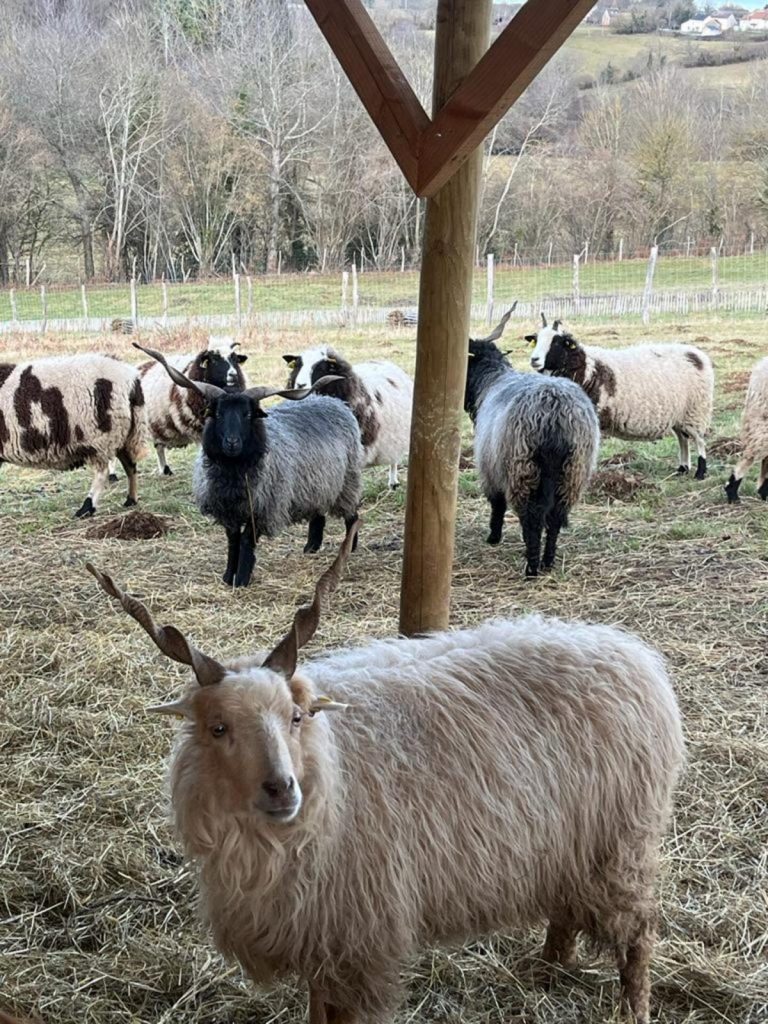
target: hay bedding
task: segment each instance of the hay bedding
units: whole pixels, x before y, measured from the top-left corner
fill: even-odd
[[[179,691],[185,671],[160,656],[136,624],[114,610],[82,568],[86,558],[103,567],[213,655],[233,654],[264,646],[279,636],[332,553],[305,558],[299,529],[260,546],[255,586],[232,594],[219,583],[224,552],[221,535],[190,511],[171,535],[131,546],[87,538],[68,518],[81,482],[57,476],[56,513],[22,534],[16,512],[34,505],[24,498],[0,503],[0,747],[4,761],[0,798],[0,1004],[52,1024],[298,1024],[305,1019],[305,995],[292,984],[259,993],[216,954],[196,920],[194,881],[165,822],[164,769],[174,725],[145,716],[144,708]],[[645,503],[583,504],[563,537],[558,570],[533,585],[523,582],[519,534],[512,520],[498,549],[486,546],[487,508],[474,494],[460,496],[453,618],[457,625],[530,610],[620,624],[656,644],[669,659],[685,720],[690,759],[663,859],[661,936],[653,966],[653,1016],[661,1024],[763,1024],[768,1018],[768,701],[766,520],[749,503],[732,510],[723,505],[717,475],[701,484],[668,476],[668,457],[649,446],[663,507],[650,515]],[[614,966],[582,949],[579,970],[558,972],[543,985],[535,956],[542,936],[535,931],[479,942],[455,951],[426,952],[408,971],[408,1000],[396,1021],[447,1024],[604,1024],[618,1019]],[[311,650],[396,631],[403,493],[370,496],[359,551]],[[192,453],[182,453],[176,480],[188,473]],[[336,524],[329,526],[329,543],[340,538]]]

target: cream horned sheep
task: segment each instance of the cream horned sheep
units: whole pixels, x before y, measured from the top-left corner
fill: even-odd
[[[531,366],[542,373],[568,378],[581,385],[596,407],[602,431],[606,434],[630,440],[657,440],[674,432],[678,440],[680,455],[679,473],[687,473],[690,468],[689,440],[693,439],[698,453],[696,480],[706,477],[706,449],[704,437],[710,425],[713,405],[714,374],[710,359],[703,351],[692,346],[676,344],[650,344],[615,350],[583,345],[562,329],[558,319],[549,327],[542,312],[543,328],[525,338],[533,345]]]
[[[511,309],[488,338],[469,341],[469,360],[464,405],[475,426],[475,460],[482,489],[491,506],[489,544],[499,544],[508,503],[514,509],[520,521],[526,552],[526,577],[537,577],[540,565],[548,569],[555,563],[557,542],[561,528],[567,524],[569,510],[579,500],[595,468],[600,438],[598,419],[589,397],[574,382],[515,372],[496,345],[511,314]],[[543,530],[547,529],[543,561],[540,554]]]
[[[319,582],[312,605],[298,610],[293,626],[271,653],[220,662],[194,648],[176,628],[156,626],[146,608],[89,565],[106,592],[119,600],[169,657],[193,667],[197,681],[180,699],[153,709],[184,718],[171,761],[170,782],[174,821],[188,856],[198,864],[202,911],[220,951],[236,959],[257,983],[290,973],[309,983],[311,1024],[390,1021],[400,995],[402,967],[421,947],[470,941],[487,934],[549,922],[544,956],[564,964],[572,960],[579,931],[611,950],[617,959],[624,996],[641,1024],[648,1022],[658,853],[684,751],[679,712],[661,657],[639,640],[614,628],[530,616],[412,639],[382,640],[318,657],[297,671],[298,649],[310,639],[352,544],[348,536],[336,561]]]
[[[183,447],[200,441],[204,423],[205,399],[195,391],[181,389],[169,377],[164,368],[153,359],[139,366],[146,403],[148,424],[155,448],[159,474],[172,475],[172,471],[166,460],[166,447]],[[241,391],[248,385],[241,366],[249,357],[236,351],[239,344],[233,338],[211,336],[206,347],[196,354],[172,355],[167,356],[168,363],[191,380],[202,381],[226,390]]]
[[[742,480],[754,462],[760,461],[757,494],[763,500],[768,500],[768,356],[758,362],[751,373],[742,418],[741,429],[742,457],[734,469],[725,488],[729,504],[739,501],[739,488]]]
[[[284,354],[283,358],[291,369],[287,387],[308,387],[323,376],[332,375],[340,378],[323,390],[325,395],[342,400],[349,406],[358,421],[364,453],[364,466],[389,465],[389,488],[399,487],[398,464],[407,458],[410,441],[411,412],[413,400],[413,383],[410,377],[394,363],[382,361],[365,362],[352,365],[330,346],[315,349],[309,349],[297,355]]]
[[[117,456],[128,477],[127,507],[137,504],[137,462],[144,452],[146,435],[144,399],[140,378],[135,368],[112,357],[100,354],[83,354],[40,359],[20,364],[0,364],[0,461],[42,469],[70,470],[88,464],[94,471],[90,492],[75,515],[80,518],[93,516],[108,479],[110,460]]]

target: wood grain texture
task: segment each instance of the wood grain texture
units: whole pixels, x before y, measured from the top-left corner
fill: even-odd
[[[419,196],[432,196],[451,176],[462,162],[481,142],[506,111],[517,99],[594,5],[593,0],[528,0],[487,51],[433,117],[422,138],[416,191]]]
[[[431,121],[360,0],[305,0],[306,4],[410,185],[415,191],[418,175],[418,157],[421,139]]]
[[[400,629],[405,635],[446,628],[449,620],[462,412],[466,376],[473,263],[482,154],[478,149],[427,204],[420,286],[416,368],[408,482],[400,620]],[[435,46],[435,78],[433,102],[436,110],[477,62],[488,46],[491,0],[439,0]]]

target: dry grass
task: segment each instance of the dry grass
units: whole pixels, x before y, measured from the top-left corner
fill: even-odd
[[[188,501],[191,452],[171,453],[176,476],[157,479],[148,460],[141,476],[141,508],[172,517],[169,535],[140,544],[88,538],[85,525],[70,518],[88,487],[86,475],[36,473],[3,467],[0,509],[0,741],[4,768],[0,802],[0,1003],[53,1024],[297,1024],[304,1019],[304,994],[291,985],[259,993],[216,954],[196,920],[193,880],[166,825],[163,776],[173,726],[145,715],[143,708],[178,691],[184,671],[162,658],[134,622],[115,611],[83,568],[86,558],[103,567],[214,656],[248,651],[278,637],[331,554],[303,557],[299,529],[260,547],[255,584],[245,592],[227,592],[220,583],[225,548],[220,532],[202,520]],[[715,455],[706,482],[677,478],[674,443],[608,445],[602,454],[612,470],[645,481],[632,502],[614,502],[594,491],[572,517],[555,574],[526,585],[517,528],[511,522],[500,548],[484,545],[488,515],[467,460],[461,481],[452,621],[461,624],[533,610],[624,625],[659,647],[669,659],[685,720],[690,759],[664,855],[661,936],[654,963],[654,1018],[664,1024],[756,1024],[768,1020],[768,726],[766,629],[768,509],[745,483],[743,504],[731,509],[722,500],[728,460]],[[542,983],[535,955],[542,935],[525,933],[475,943],[460,950],[428,952],[408,968],[409,996],[397,1023],[431,1021],[449,1024],[602,1024],[615,1020],[617,985],[613,966],[582,951],[581,967]],[[396,628],[404,494],[384,491],[384,472],[368,476],[360,549],[311,650],[393,633]],[[278,333],[252,341],[250,366],[265,383],[283,379],[279,354],[311,339]],[[361,340],[333,339],[353,355],[383,353],[411,367],[413,336],[373,331]],[[750,343],[715,357],[719,374],[743,372],[766,350],[766,334],[749,327]],[[707,333],[707,348],[723,347],[735,324],[708,322],[675,333]],[[733,437],[739,417],[719,406],[715,436]],[[107,495],[98,520],[116,511],[124,489],[119,483]],[[341,535],[332,524],[329,544]]]
[[[98,522],[86,529],[84,536],[89,539],[145,540],[158,538],[166,535],[170,528],[171,519],[166,516],[158,516],[148,512],[135,509],[130,512],[103,522]]]

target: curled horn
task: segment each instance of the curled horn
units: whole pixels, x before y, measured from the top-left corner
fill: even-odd
[[[547,322],[544,314],[542,310],[541,315],[542,323],[543,327],[547,327]]]
[[[220,682],[226,672],[223,666],[191,645],[180,631],[172,626],[158,626],[154,621],[149,611],[143,604],[120,589],[114,582],[110,576],[98,570],[88,561],[85,567],[95,578],[106,593],[120,602],[124,610],[142,626],[162,652],[175,661],[191,666],[200,685],[205,686],[213,685]]]
[[[491,342],[498,340],[502,335],[508,321],[512,313],[515,309],[517,305],[517,301],[515,301],[508,311],[504,315],[494,330],[486,337],[482,339],[477,339],[482,341]]]
[[[297,401],[305,398],[312,393],[320,390],[326,385],[342,379],[339,375],[325,375],[308,387],[293,389],[285,389],[265,387],[254,387],[244,390],[244,394],[259,401],[272,396],[279,396],[288,399]]]
[[[298,651],[311,639],[318,627],[321,613],[340,580],[357,534],[358,524],[354,523],[348,530],[346,536],[332,565],[325,571],[316,584],[313,601],[297,610],[291,628],[264,661],[263,666],[283,675],[287,680],[293,677],[298,659]]]
[[[553,323],[552,327],[555,332],[557,332],[562,324],[562,320],[556,319]]]
[[[187,377],[168,363],[162,353],[156,350],[150,349],[133,342],[133,347],[145,353],[163,365],[173,381],[181,387],[193,390],[205,398],[211,400],[216,399],[227,392],[217,386],[201,381],[193,381]]]

